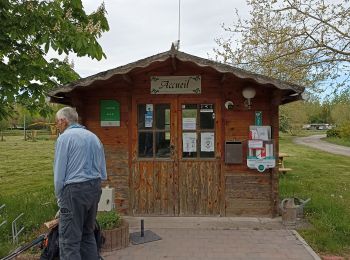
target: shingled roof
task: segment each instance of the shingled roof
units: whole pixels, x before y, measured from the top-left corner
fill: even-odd
[[[113,76],[126,74],[137,68],[144,68],[155,62],[162,62],[170,58],[175,58],[180,61],[185,62],[191,62],[201,67],[209,67],[221,73],[230,73],[239,78],[253,80],[259,84],[270,84],[281,90],[290,90],[299,96],[304,91],[304,87],[272,78],[262,75],[253,73],[227,64],[214,61],[195,56],[187,53],[176,50],[172,44],[172,48],[168,51],[151,56],[113,69],[98,73],[89,77],[83,78],[52,90],[49,94],[50,97],[59,96],[59,93],[67,93],[78,87],[84,87],[92,85],[94,82],[107,80]]]

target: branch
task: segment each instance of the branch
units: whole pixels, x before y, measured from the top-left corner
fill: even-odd
[[[350,52],[347,52],[336,49],[326,44],[322,41],[323,42],[320,42],[316,39],[310,34],[306,31],[305,32],[316,44],[317,45],[321,47],[323,47],[335,53],[340,54],[346,56],[350,56]]]
[[[319,18],[309,13],[307,13],[296,7],[288,0],[286,0],[290,6],[291,9],[293,9],[298,12],[304,15],[304,16],[309,17],[322,23],[333,29],[333,30],[337,32],[341,35],[346,38],[350,38],[350,35],[344,32],[343,32],[336,27],[325,20],[321,18]]]

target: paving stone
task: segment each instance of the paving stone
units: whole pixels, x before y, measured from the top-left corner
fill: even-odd
[[[292,231],[285,229],[281,224],[278,230],[279,223],[274,219],[269,223],[268,219],[260,220],[252,217],[250,224],[248,218],[240,218],[235,222],[234,218],[166,218],[146,218],[144,227],[151,230],[163,238],[161,240],[140,245],[131,245],[127,248],[109,253],[104,255],[104,259],[109,260],[119,259],[123,260],[134,259],[140,259],[145,260],[150,259],[155,260],[159,259],[166,260],[172,259],[181,260],[207,260],[246,259],[272,260],[276,259],[293,260],[309,260],[320,259],[311,249],[304,245]],[[140,219],[127,218],[131,227],[130,232],[137,232],[138,229],[136,224]],[[258,226],[260,229],[251,229],[251,226]],[[230,226],[239,227],[231,229]],[[270,229],[273,225],[274,229]]]

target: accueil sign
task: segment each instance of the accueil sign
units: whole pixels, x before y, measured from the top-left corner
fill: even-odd
[[[151,76],[151,94],[201,94],[201,76],[196,75],[194,76]]]

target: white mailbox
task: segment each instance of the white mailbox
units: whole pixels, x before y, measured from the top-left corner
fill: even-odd
[[[115,198],[115,189],[113,188],[105,187],[107,188],[102,188],[102,192],[100,200],[98,206],[98,211],[110,211],[115,208],[115,202],[114,204]]]

